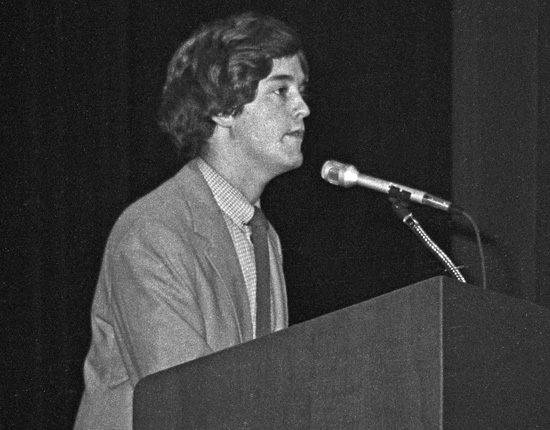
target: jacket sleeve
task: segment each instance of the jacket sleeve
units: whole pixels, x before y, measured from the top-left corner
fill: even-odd
[[[114,317],[116,341],[119,347],[128,373],[133,385],[146,375],[180,364],[213,352],[207,341],[205,322],[197,297],[195,277],[195,252],[190,239],[180,232],[176,233],[160,223],[148,221],[130,231],[117,243],[111,249],[108,271],[111,310]]]

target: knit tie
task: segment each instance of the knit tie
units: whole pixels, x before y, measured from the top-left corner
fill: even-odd
[[[254,246],[254,250],[256,269],[256,337],[259,337],[271,333],[271,303],[270,272],[269,249],[268,250],[267,236],[268,222],[263,213],[258,207],[255,207],[254,215],[249,224],[252,232],[252,242]]]

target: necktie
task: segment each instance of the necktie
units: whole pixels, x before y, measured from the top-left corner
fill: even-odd
[[[256,338],[271,333],[271,306],[270,283],[270,271],[269,252],[267,240],[267,236],[268,222],[261,210],[256,206],[254,215],[250,223],[252,234],[252,239],[254,250],[256,269]]]

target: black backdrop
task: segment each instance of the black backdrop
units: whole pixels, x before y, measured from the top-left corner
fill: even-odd
[[[319,179],[322,163],[329,158],[352,163],[364,172],[451,198],[451,104],[452,2],[448,0],[324,1],[140,1],[94,2],[74,1],[42,2],[29,0],[14,4],[7,15],[1,61],[3,154],[1,161],[3,200],[2,293],[2,428],[70,429],[82,389],[82,363],[90,341],[89,312],[103,249],[110,228],[125,206],[175,173],[180,166],[167,139],[157,130],[155,116],[166,65],[176,46],[199,24],[237,11],[256,10],[293,22],[301,31],[311,68],[310,107],[302,168],[274,180],[265,193],[262,204],[282,238],[292,325],[445,272],[440,265],[394,215],[385,196],[368,190],[336,188]],[[453,222],[447,214],[419,207],[414,211],[428,232],[444,249],[448,249]]]

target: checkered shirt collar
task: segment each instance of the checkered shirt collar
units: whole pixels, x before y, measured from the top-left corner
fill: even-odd
[[[243,194],[231,185],[209,165],[200,157],[198,159],[198,167],[212,191],[216,201],[221,210],[238,226],[242,228],[245,225],[251,220],[254,214],[254,207],[248,201]]]

